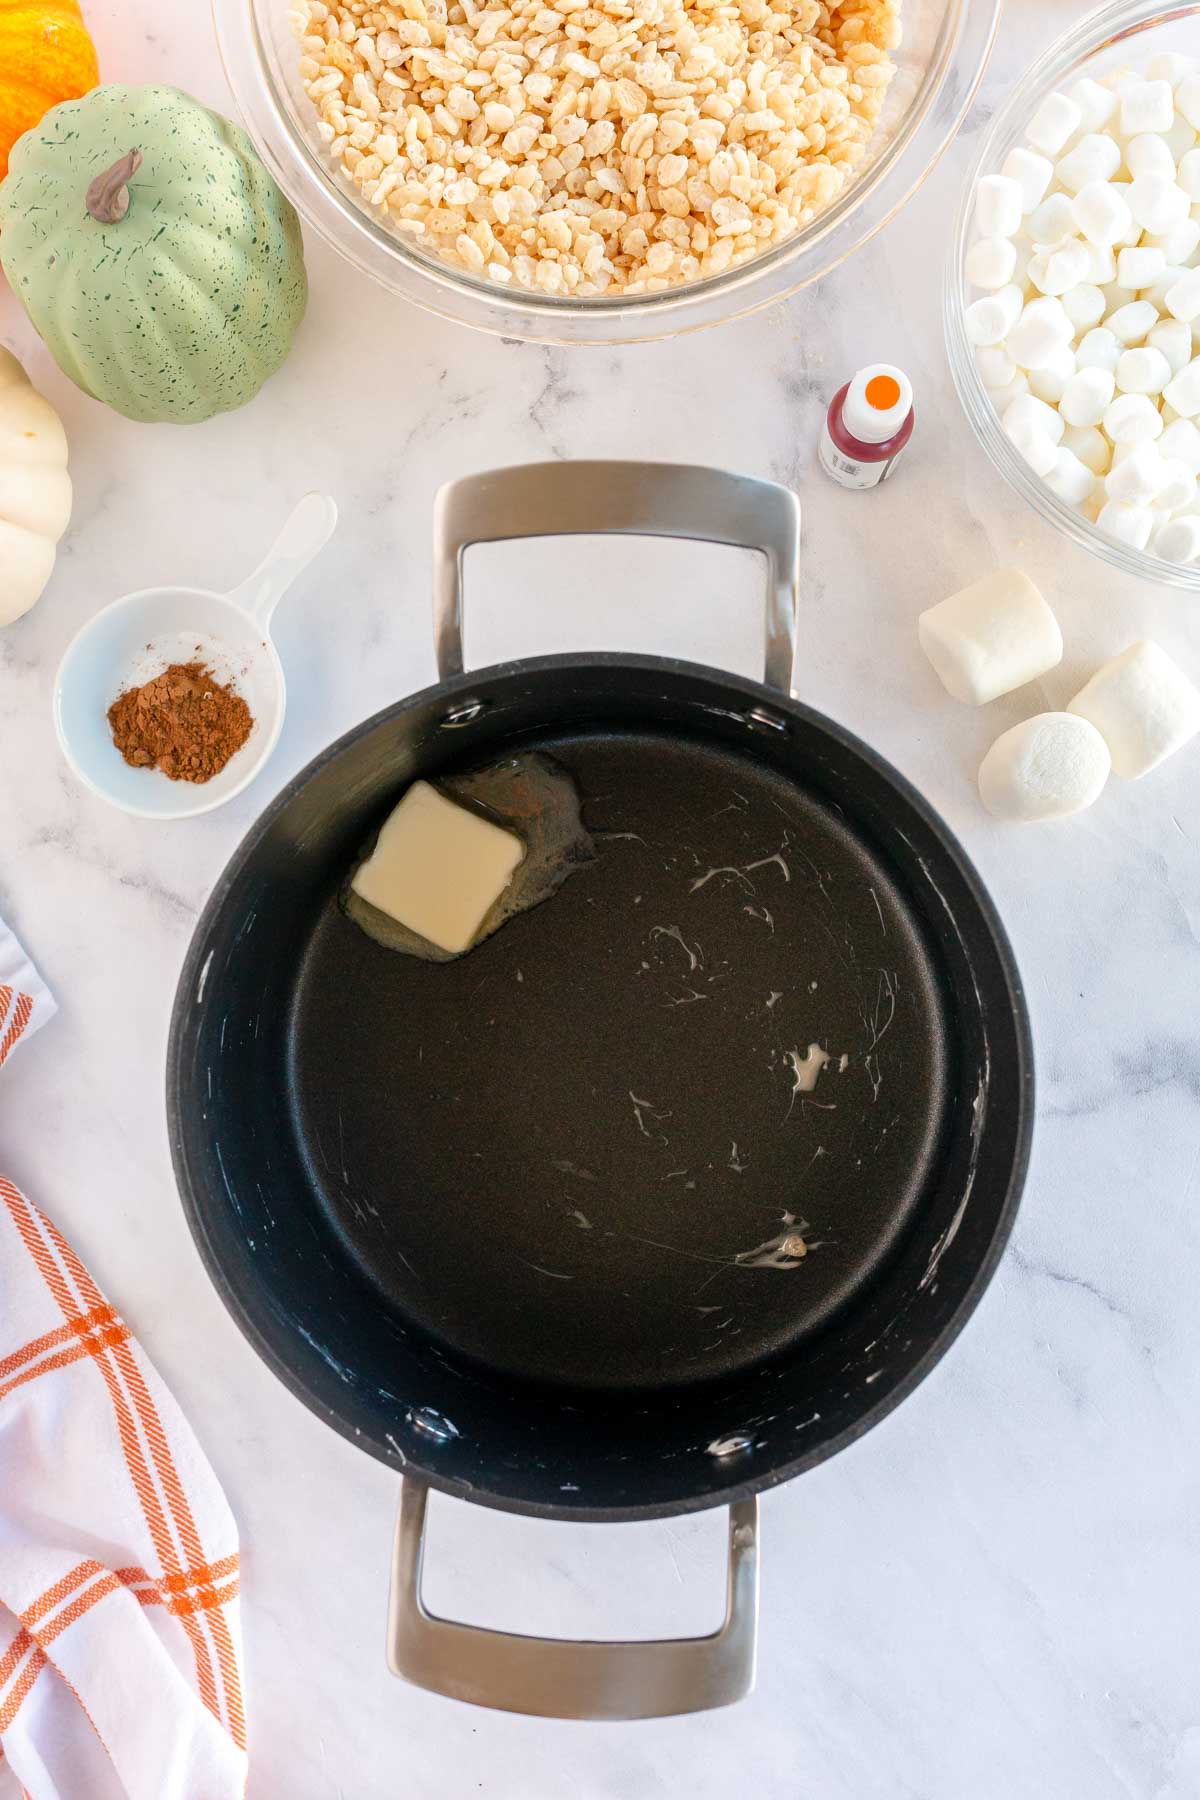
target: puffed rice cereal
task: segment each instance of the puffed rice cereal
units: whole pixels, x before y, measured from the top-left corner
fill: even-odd
[[[300,73],[329,155],[367,204],[420,247],[468,271],[550,295],[638,294],[662,290],[730,270],[791,235],[831,204],[864,156],[895,68],[889,53],[900,41],[900,0],[553,0],[292,0],[290,17],[301,46]]]

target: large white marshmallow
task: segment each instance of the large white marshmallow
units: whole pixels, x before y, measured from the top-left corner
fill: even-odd
[[[1156,508],[1164,514],[1176,514],[1190,508],[1195,504],[1197,496],[1197,483],[1195,474],[1184,462],[1178,459],[1162,456],[1161,441],[1154,447],[1161,455],[1165,476],[1154,502]]]
[[[1194,129],[1200,131],[1200,75],[1193,74],[1184,78],[1179,84],[1175,92],[1175,107]]]
[[[1016,372],[1016,366],[1002,345],[979,346],[974,352],[974,359],[984,384],[990,388],[1001,388],[1011,381]]]
[[[1058,155],[1083,122],[1083,114],[1079,106],[1065,94],[1054,90],[1043,99],[1025,130],[1026,140],[1037,150],[1050,157]]]
[[[1145,234],[1142,241],[1146,247],[1157,248],[1163,252],[1166,267],[1181,268],[1188,265],[1200,242],[1200,223],[1190,216],[1163,234]]]
[[[1040,592],[1021,570],[1002,567],[922,613],[917,623],[921,646],[949,694],[966,704],[982,705],[1042,675],[1060,662],[1064,646],[1056,618]]]
[[[1115,773],[1125,779],[1136,779],[1152,770],[1200,731],[1200,692],[1174,660],[1154,642],[1142,639],[1103,666],[1069,704],[1069,712],[1093,725],[1106,741]]]
[[[1013,401],[1003,416],[1004,428],[1010,432],[1027,428],[1044,433],[1056,446],[1061,440],[1065,427],[1064,418],[1056,407],[1041,400],[1032,393]]]
[[[977,186],[975,216],[980,235],[986,237],[1014,237],[1020,228],[1023,214],[1022,207],[1023,196],[1020,184],[1010,177],[994,174],[982,177]]]
[[[1032,822],[1069,816],[1091,805],[1102,791],[1110,771],[1110,756],[1103,737],[1088,721],[1068,713],[1049,712],[1030,718],[1002,734],[987,752],[979,771],[979,791],[985,807],[997,817],[1015,821]]]
[[[1115,252],[1111,245],[1100,245],[1088,243],[1089,265],[1087,280],[1091,283],[1101,287],[1115,280],[1116,268]]]
[[[1008,238],[990,237],[978,239],[967,252],[964,265],[967,278],[974,286],[987,290],[1000,290],[1012,281],[1017,261],[1016,245]],[[1159,258],[1165,265],[1165,259]]]
[[[1086,280],[1089,269],[1088,247],[1081,240],[1073,238],[1045,254],[1045,267],[1043,279],[1035,283],[1043,293],[1059,297]]]
[[[1054,164],[1047,158],[1020,145],[1009,152],[1001,168],[1002,175],[1017,182],[1022,192],[1022,211],[1027,214],[1032,212],[1043,199],[1055,174]]]

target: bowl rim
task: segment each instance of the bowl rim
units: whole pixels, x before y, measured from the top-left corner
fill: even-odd
[[[213,812],[242,793],[257,776],[276,747],[281,733],[287,704],[286,675],[270,631],[256,621],[249,620],[260,635],[277,683],[278,699],[273,723],[257,753],[234,785],[219,795],[205,795],[204,788],[192,783],[176,783],[182,803],[166,810],[122,799],[94,773],[94,766],[77,754],[63,718],[64,693],[72,674],[72,665],[86,652],[87,642],[102,621],[120,611],[131,610],[136,603],[153,600],[165,594],[185,595],[224,603],[246,620],[250,617],[224,594],[184,584],[163,584],[137,590],[114,599],[84,621],[68,642],[55,672],[52,696],[52,712],[57,742],[65,761],[84,787],[116,809],[134,817],[169,822]]]
[[[890,221],[923,182],[955,135],[987,68],[1003,0],[950,0],[924,80],[893,136],[826,210],[807,227],[749,262],[722,274],[649,295],[557,297],[499,285],[413,252],[396,232],[379,225],[293,120],[277,87],[259,29],[254,0],[211,0],[219,53],[239,114],[259,154],[307,225],[338,253],[391,290],[442,317],[505,337],[559,344],[637,342],[700,329],[773,303],[828,273]]]
[[[1200,0],[1112,0],[1055,39],[1012,88],[990,122],[963,181],[943,283],[943,326],[951,375],[960,402],[982,446],[1008,483],[1048,522],[1081,547],[1126,574],[1153,585],[1200,593],[1200,564],[1175,564],[1110,537],[1056,494],[1031,469],[1005,433],[979,373],[965,329],[966,282],[964,260],[971,238],[976,184],[982,174],[998,167],[1002,154],[1032,114],[1037,98],[1068,76],[1078,76],[1097,55],[1156,27],[1197,18]]]

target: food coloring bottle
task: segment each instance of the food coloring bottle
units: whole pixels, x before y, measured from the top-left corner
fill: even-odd
[[[873,488],[889,476],[912,434],[915,419],[910,379],[898,368],[876,363],[858,371],[830,402],[819,445],[819,459],[826,472],[842,486],[857,489]]]

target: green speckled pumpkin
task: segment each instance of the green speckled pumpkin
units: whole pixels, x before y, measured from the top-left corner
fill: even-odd
[[[259,161],[244,131],[176,88],[109,84],[54,108],[16,143],[0,193],[0,266],[62,370],[84,390],[136,421],[195,422],[246,403],[284,360],[305,307],[307,288],[297,214]]]

